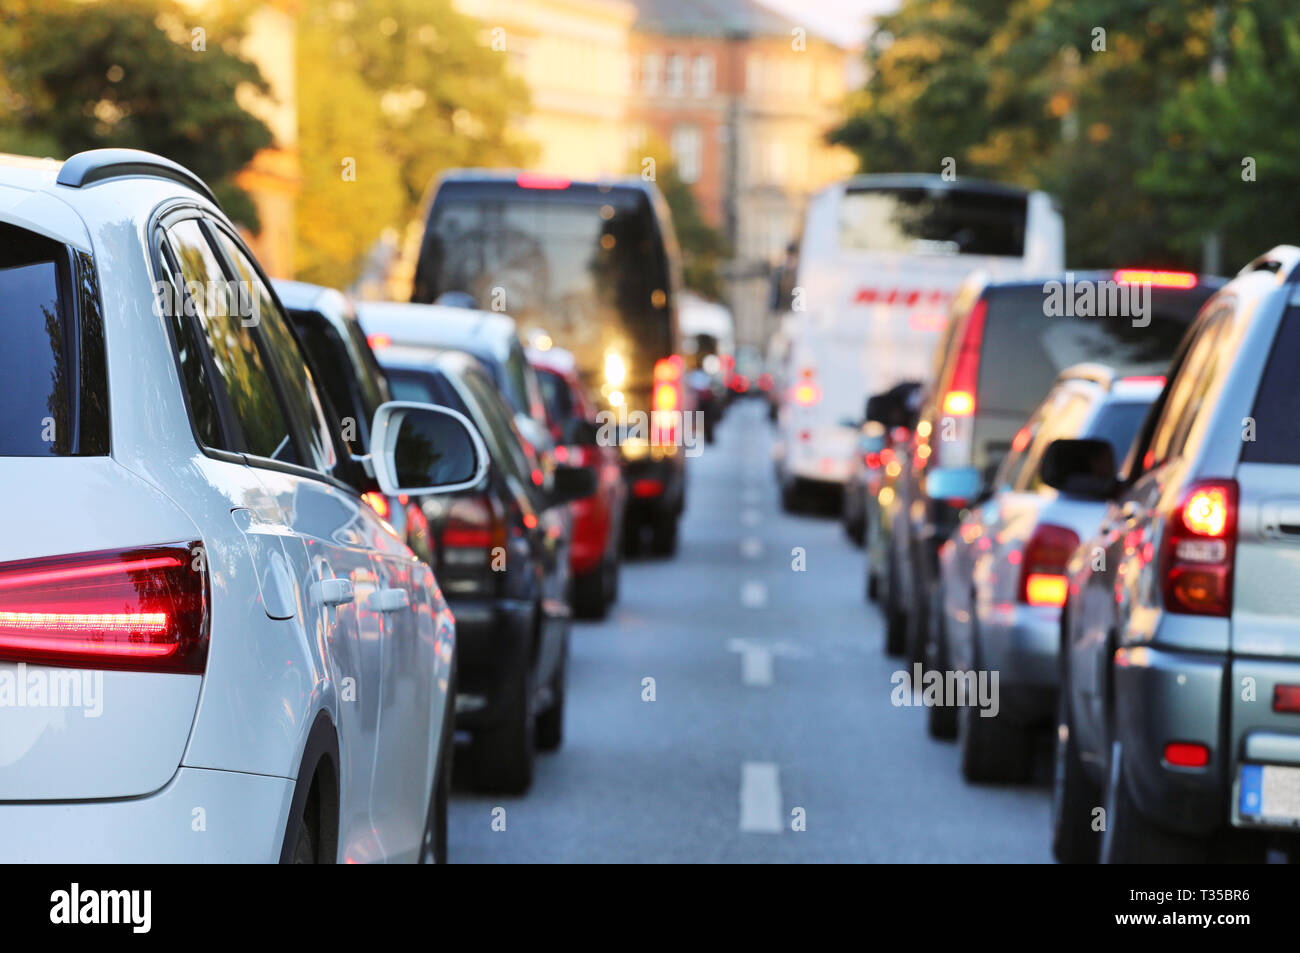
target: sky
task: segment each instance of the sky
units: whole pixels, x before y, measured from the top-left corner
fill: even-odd
[[[758,0],[764,5],[782,14],[797,23],[807,23],[809,30],[845,46],[856,46],[865,40],[867,32],[866,18],[870,16],[893,11],[899,4],[898,0]]]

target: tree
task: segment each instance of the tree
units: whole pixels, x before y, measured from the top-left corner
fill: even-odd
[[[299,271],[304,278],[343,286],[355,276],[364,255],[386,228],[403,227],[415,214],[436,173],[452,167],[522,165],[531,157],[531,147],[511,132],[528,108],[527,88],[507,71],[506,53],[480,43],[478,22],[455,11],[447,0],[305,0],[299,23],[298,91],[300,116],[300,148],[304,187],[298,206]]]
[[[650,140],[643,149],[634,151],[629,161],[629,172],[643,175],[645,159],[652,159],[655,181],[669,208],[682,258],[683,281],[686,287],[711,300],[719,300],[723,297],[724,285],[721,272],[722,262],[731,256],[731,250],[721,231],[709,225],[703,216],[691,186],[683,180],[668,148],[660,140]]]
[[[87,2],[72,0],[7,0],[0,42],[0,150],[62,157],[93,148],[126,147],[150,151],[177,161],[206,180],[234,220],[255,231],[259,223],[253,203],[232,179],[272,138],[267,126],[236,103],[236,90],[245,87],[265,94],[268,88],[257,67],[237,54],[238,34],[208,35],[199,49],[188,25],[191,14],[170,0],[114,0]]]

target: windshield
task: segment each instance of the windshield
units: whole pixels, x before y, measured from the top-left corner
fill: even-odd
[[[895,188],[850,189],[840,201],[839,242],[844,250],[917,254],[1023,257],[1024,251],[1027,205],[1027,196],[955,189]]]

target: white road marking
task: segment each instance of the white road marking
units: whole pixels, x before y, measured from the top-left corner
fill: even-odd
[[[727,644],[727,650],[741,655],[741,676],[742,684],[753,687],[770,687],[774,681],[773,650],[766,646],[756,645],[742,639],[730,639]]]
[[[746,608],[761,609],[767,605],[767,588],[763,582],[756,580],[749,580],[742,585],[740,599],[742,606]]]
[[[742,766],[740,793],[740,810],[739,829],[743,832],[778,833],[782,831],[782,805],[778,765],[770,762],[744,762]]]
[[[760,539],[756,537],[747,537],[741,540],[740,547],[740,553],[744,558],[753,559],[757,559],[761,555],[763,547]]]

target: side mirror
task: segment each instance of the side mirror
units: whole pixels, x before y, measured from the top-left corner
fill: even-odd
[[[929,472],[925,477],[924,492],[931,500],[944,501],[954,504],[971,503],[978,499],[984,488],[984,482],[979,471],[974,467],[939,467]]]
[[[490,457],[481,437],[472,423],[460,413],[450,409],[416,402],[393,401],[382,404],[376,411],[371,429],[371,466],[381,491],[387,496],[445,494],[471,488],[481,481],[488,469]]]
[[[576,446],[593,446],[599,444],[600,425],[592,421],[579,418],[571,418],[563,425],[560,442],[565,445]]]
[[[1113,448],[1108,441],[1096,439],[1057,439],[1046,447],[1039,465],[1039,473],[1043,482],[1065,493],[1097,500],[1104,500],[1113,497],[1117,488],[1116,467]]]
[[[557,465],[553,475],[553,481],[548,501],[551,507],[576,501],[593,495],[597,488],[597,478],[594,470],[586,467],[576,467],[565,465]]]
[[[878,422],[886,426],[890,426],[896,415],[890,406],[891,402],[886,394],[878,394],[867,398],[864,417],[867,422]]]

